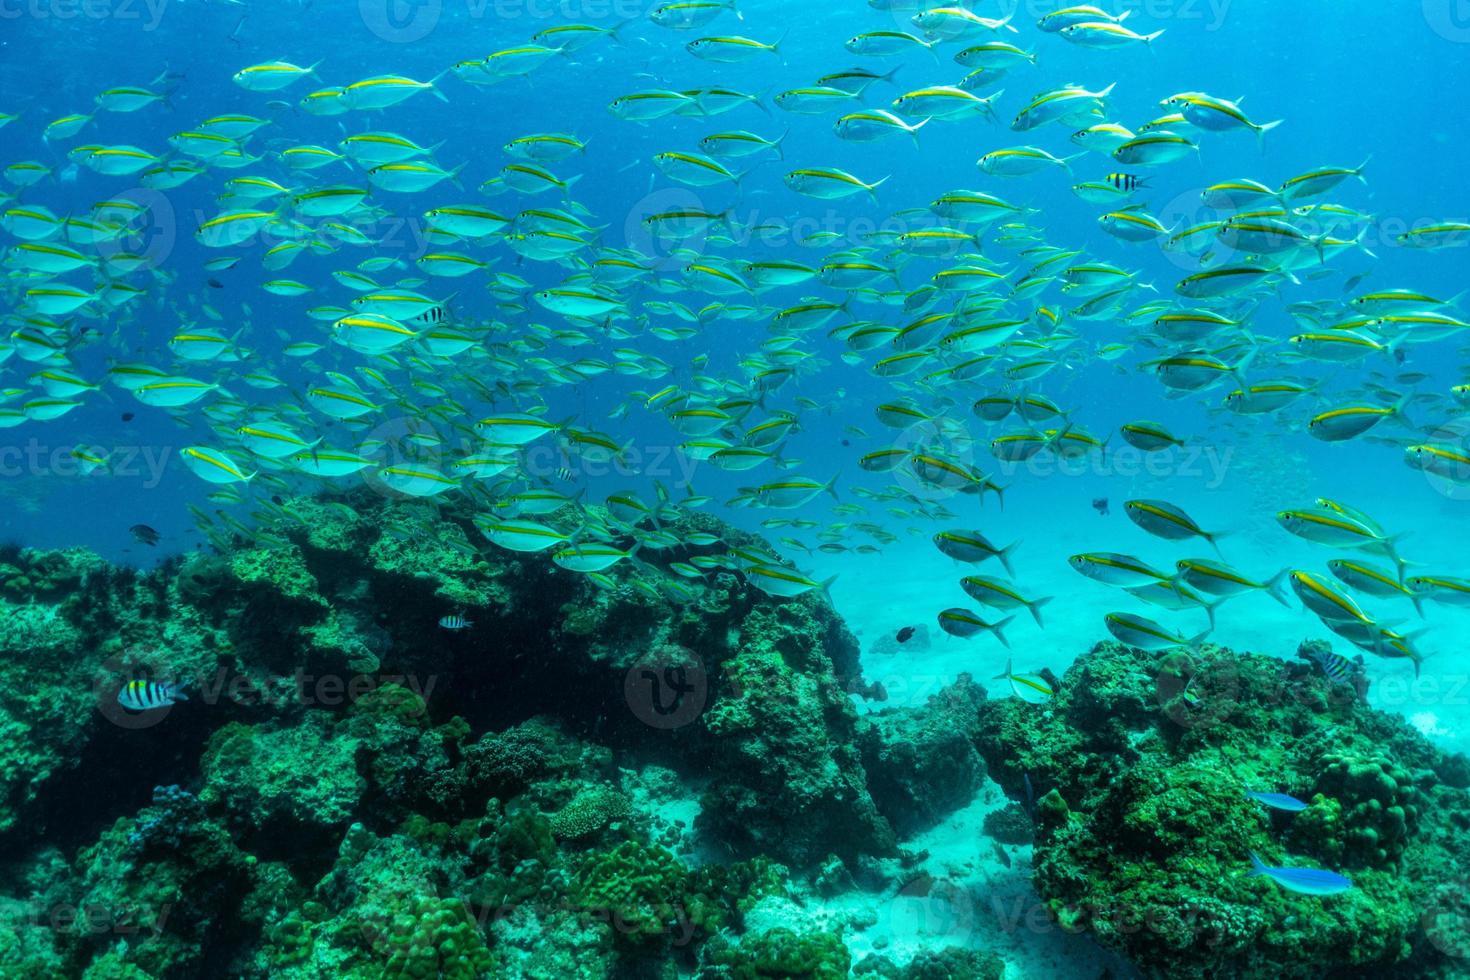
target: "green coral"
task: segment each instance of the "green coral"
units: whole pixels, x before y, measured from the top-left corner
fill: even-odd
[[[200,763],[205,785],[201,798],[222,805],[240,826],[261,834],[276,830],[345,826],[350,820],[367,783],[357,771],[357,742],[338,735],[330,713],[309,709],[297,724],[284,727],[254,727],[232,722],[212,735]]]
[[[1249,978],[1371,968],[1386,971],[1416,957],[1420,969],[1435,955],[1413,945],[1420,897],[1442,871],[1467,859],[1462,832],[1425,834],[1426,813],[1449,826],[1470,812],[1466,793],[1414,775],[1438,763],[1437,753],[1406,725],[1349,700],[1332,697],[1326,680],[1307,666],[1209,648],[1190,664],[1108,643],[1100,645],[1069,668],[1056,697],[1043,708],[1013,698],[982,703],[976,744],[1007,793],[1019,801],[1037,793],[1034,882],[1050,913],[1064,929],[1086,930],[1143,969],[1182,978],[1228,975]],[[1342,894],[1323,899],[1291,893],[1265,878],[1246,875],[1252,851],[1270,864],[1329,868],[1347,874],[1354,886]],[[1311,805],[1300,813],[1273,812],[1245,795],[1250,788],[1300,792]],[[1191,675],[1197,702],[1185,703],[1176,696]]]
[[[318,593],[318,583],[308,567],[301,551],[292,544],[276,547],[246,549],[232,553],[229,558],[230,570],[238,581],[247,586],[267,589],[274,595],[291,602],[296,602],[325,607],[328,602]]]
[[[673,536],[706,531],[726,543],[653,553],[613,569],[606,589],[539,556],[489,547],[467,502],[397,502],[363,491],[336,498],[285,501],[263,512],[256,532],[217,529],[204,549],[145,574],[115,568],[83,552],[0,552],[0,656],[14,680],[0,696],[0,836],[19,855],[53,834],[75,853],[33,863],[11,893],[137,909],[173,907],[167,919],[132,936],[67,934],[20,925],[0,936],[0,974],[127,979],[221,974],[248,980],[365,980],[425,976],[667,976],[695,971],[712,936],[744,930],[758,902],[795,892],[780,858],[810,866],[826,860],[878,877],[871,855],[894,854],[892,830],[872,802],[848,690],[858,683],[857,643],[820,595],[779,602],[722,573],[675,603],[652,587],[651,566],[760,542],[703,514],[663,522]],[[663,648],[698,659],[711,679],[706,714],[676,733],[631,723],[599,729],[591,725],[633,664]],[[110,682],[168,672],[188,680],[190,700],[123,737],[96,700]],[[738,961],[821,976],[842,952],[831,936],[756,935]],[[695,866],[655,843],[755,855],[746,861]],[[687,774],[718,770],[699,821]],[[457,610],[476,624],[463,632],[439,629],[438,619]],[[64,821],[49,809],[82,798],[96,803]],[[606,730],[608,746],[567,734]],[[153,784],[165,784],[160,805],[143,805]]]
[[[573,907],[592,914],[608,923],[617,939],[633,946],[666,945],[677,935],[690,930],[705,931],[719,922],[720,911],[707,897],[690,889],[688,870],[672,853],[661,847],[652,847],[626,840],[607,852],[589,852],[584,856],[571,883],[570,896]]]
[[[968,804],[986,776],[984,764],[972,744],[979,704],[986,692],[963,674],[957,683],[930,697],[925,705],[896,710],[891,709],[860,719],[858,741],[874,802],[898,833],[907,836],[931,827],[949,813]]]
[[[921,950],[907,963],[900,967],[883,955],[873,954],[865,958],[854,967],[854,977],[873,976],[882,980],[1002,980],[1005,974],[1005,963],[995,954],[989,951],[961,948],[951,946],[936,950]]]
[[[777,977],[799,980],[846,980],[851,964],[850,954],[839,932],[800,932],[778,927],[764,932],[745,936],[737,944],[719,937],[708,945],[704,964],[698,975],[699,980],[764,980]]]
[[[382,976],[391,980],[476,980],[485,975],[492,961],[483,936],[460,900],[417,897],[383,925],[382,941],[388,953]]]
[[[824,646],[831,638],[828,608],[809,596],[782,606],[755,608],[747,617],[738,653],[722,665],[721,696],[705,713],[703,723],[714,740],[713,753],[722,778],[714,782],[704,798],[701,819],[707,827],[752,853],[763,853],[808,866],[834,852],[844,858],[896,852],[896,836],[873,802],[855,741],[857,718],[847,694],[833,682]]]
[[[570,802],[551,817],[550,823],[553,834],[560,840],[573,840],[586,837],[604,829],[610,824],[627,816],[630,811],[629,799],[622,793],[608,786],[592,786],[581,790]]]

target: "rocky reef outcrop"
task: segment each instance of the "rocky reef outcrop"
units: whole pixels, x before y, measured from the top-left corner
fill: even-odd
[[[1455,977],[1470,957],[1470,766],[1306,664],[1215,649],[1162,656],[1105,643],[1076,661],[1048,704],[990,695],[966,675],[915,708],[888,708],[860,675],[857,644],[820,591],[782,600],[753,589],[721,557],[761,542],[704,515],[663,522],[669,545],[591,576],[562,569],[546,556],[488,546],[468,512],[366,495],[281,501],[265,524],[216,552],[188,555],[144,575],[79,552],[0,552],[0,734],[0,976],[98,980],[499,978],[987,978],[1004,973],[993,952],[959,946],[915,951],[850,941],[878,924],[874,903],[812,900],[859,891],[908,902],[938,885],[910,843],[998,783],[1011,802],[988,813],[974,852],[1031,844],[1031,879],[1054,926],[1087,933],[1152,977]],[[1297,894],[1249,872],[1252,852],[1270,864],[1328,868],[1351,878],[1351,890],[1323,897]],[[180,682],[189,700],[141,713],[122,707],[118,692],[131,680]],[[984,915],[983,891],[947,880],[940,904]],[[700,558],[708,570],[699,583],[669,588],[671,563]],[[1248,791],[1290,793],[1305,805],[1294,812],[1265,806]]]
[[[1420,977],[1461,975],[1470,927],[1460,895],[1470,863],[1470,800],[1465,757],[1443,754],[1397,716],[1370,709],[1348,685],[1331,683],[1315,666],[1215,648],[1163,656],[1105,642],[1077,660],[1065,674],[1055,700],[1043,706],[1006,698],[981,702],[975,744],[1004,790],[1035,814],[1034,884],[1062,928],[1088,932],[1153,977]],[[1353,887],[1337,895],[1299,894],[1250,873],[1252,852],[1269,865],[1326,869],[1349,877]],[[1285,793],[1307,805],[1300,811],[1268,807],[1247,793]]]
[[[8,736],[0,776],[0,864],[5,870],[0,970],[6,976],[319,978],[672,976],[675,969],[705,977],[843,977],[849,969],[842,923],[746,929],[761,903],[798,907],[810,876],[896,882],[900,838],[964,804],[984,768],[951,722],[974,711],[984,692],[972,687],[931,709],[862,717],[857,644],[821,593],[774,599],[723,569],[674,597],[654,585],[672,560],[760,545],[759,540],[702,515],[663,525],[674,538],[698,540],[591,577],[484,542],[469,513],[364,495],[282,501],[272,520],[223,551],[181,557],[148,574],[112,567],[81,551],[2,555],[0,659],[12,681],[0,694],[0,729]],[[132,680],[180,683],[189,700],[148,712],[125,710],[118,692]]]

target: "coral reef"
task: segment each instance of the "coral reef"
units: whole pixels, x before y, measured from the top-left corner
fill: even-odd
[[[1146,971],[1168,977],[1320,975],[1356,970],[1430,977],[1448,961],[1418,927],[1427,894],[1470,859],[1464,828],[1470,816],[1470,796],[1440,775],[1459,767],[1401,721],[1343,695],[1311,667],[1209,647],[1195,658],[1151,654],[1106,642],[1075,661],[1054,700],[1043,707],[1009,699],[982,702],[977,747],[1008,794],[1019,802],[1034,787],[1036,820],[1034,882],[1061,927],[1087,931]],[[1293,893],[1249,872],[1252,851],[1272,865],[1323,867],[1349,876],[1352,889],[1323,898]],[[1309,804],[1302,812],[1273,811],[1245,794],[1263,790],[1294,793]]]
[[[973,683],[969,675],[961,675],[959,681],[928,699],[928,703],[920,708],[890,709],[864,718],[857,738],[872,795],[880,811],[889,818],[896,831],[906,836],[930,827],[942,817],[968,803],[985,778],[985,765],[973,747],[979,704],[986,698],[984,689]]]
[[[285,502],[277,523],[222,554],[197,553],[144,575],[110,567],[83,552],[7,553],[0,573],[1,657],[15,680],[0,697],[0,726],[10,746],[0,767],[0,851],[28,867],[28,883],[0,908],[11,928],[0,947],[6,976],[312,978],[657,975],[669,963],[739,975],[789,964],[820,977],[847,952],[829,938],[741,937],[753,905],[803,888],[796,871],[846,879],[843,861],[895,853],[895,835],[871,797],[849,690],[861,689],[855,642],[821,595],[775,600],[720,572],[689,602],[672,602],[620,569],[606,588],[538,557],[487,546],[466,513],[360,496]],[[607,693],[670,659],[697,669],[699,709],[670,725]],[[154,712],[124,710],[117,692],[130,679],[179,680],[190,699]],[[36,907],[93,909],[100,927],[67,931],[35,921]],[[730,545],[760,542],[701,515],[671,530],[719,533]],[[917,824],[915,783],[888,807],[895,819]],[[452,612],[475,624],[457,633],[435,625]],[[717,864],[694,854],[720,849]]]
[[[677,599],[647,581],[662,563],[761,542],[703,515],[664,523],[673,538],[723,539],[618,564],[596,579],[483,543],[468,511],[361,495],[280,502],[277,521],[222,554],[197,553],[141,575],[79,552],[0,554],[0,658],[12,681],[0,695],[0,860],[10,883],[0,895],[0,975],[94,980],[524,978],[986,978],[1002,974],[994,954],[964,947],[852,957],[852,937],[878,922],[871,905],[841,906],[856,890],[884,896],[926,878],[925,855],[899,846],[972,802],[989,775],[1013,801],[985,817],[986,834],[1010,844],[1034,843],[1034,884],[1060,926],[1086,930],[1154,976],[1451,975],[1463,903],[1455,869],[1470,866],[1470,766],[1301,665],[1210,649],[1197,662],[1103,645],[1076,661],[1051,704],[990,697],[966,675],[919,707],[858,712],[854,696],[881,700],[860,676],[857,643],[820,592],[776,600],[720,569]],[[1246,875],[1252,850],[1268,861],[1339,869],[1354,881],[1349,893],[1313,899]],[[180,680],[190,700],[144,713],[123,708],[117,693],[131,679]],[[1290,792],[1308,804],[1296,814],[1266,809],[1245,791]],[[473,625],[441,629],[448,614]]]

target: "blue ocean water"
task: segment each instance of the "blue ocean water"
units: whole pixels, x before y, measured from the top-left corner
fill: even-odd
[[[270,496],[357,487],[361,476],[324,482],[271,464],[229,504],[182,462],[185,446],[217,447],[252,471],[261,466],[230,439],[232,413],[199,410],[233,396],[250,412],[295,404],[331,370],[352,373],[368,359],[331,342],[328,326],[304,311],[353,298],[331,275],[373,257],[398,261],[379,282],[420,275],[428,208],[473,202],[505,213],[576,203],[600,236],[580,257],[632,248],[651,271],[623,293],[616,317],[569,320],[535,302],[580,269],[521,257],[499,241],[448,246],[491,263],[485,272],[418,285],[462,324],[502,323],[493,338],[510,362],[466,361],[485,386],[524,384],[495,408],[531,407],[612,436],[625,454],[614,464],[545,451],[528,457],[526,481],[598,502],[614,491],[708,497],[706,511],[766,537],[805,577],[822,582],[864,646],[864,672],[897,704],[918,703],[964,670],[988,679],[1006,667],[1062,669],[1107,633],[1104,614],[1127,609],[1191,637],[1208,625],[1200,609],[1159,610],[1076,574],[1068,555],[1119,551],[1168,570],[1179,557],[1220,558],[1260,581],[1290,567],[1322,575],[1337,550],[1287,534],[1275,514],[1329,497],[1372,515],[1418,574],[1470,577],[1463,551],[1470,486],[1405,465],[1407,445],[1464,446],[1464,338],[1402,343],[1344,364],[1294,355],[1287,339],[1310,329],[1313,302],[1327,326],[1351,315],[1350,299],[1372,290],[1408,289],[1449,301],[1470,278],[1465,247],[1405,248],[1395,236],[1436,222],[1468,220],[1463,162],[1470,143],[1455,96],[1470,73],[1470,26],[1457,0],[1385,5],[1181,0],[1103,5],[1153,42],[1091,49],[1034,26],[1060,3],[975,3],[973,11],[1016,26],[887,58],[855,55],[843,43],[867,31],[914,31],[911,7],[743,0],[698,30],[672,31],[651,22],[654,0],[361,0],[355,3],[0,0],[0,111],[19,117],[0,128],[0,167],[34,159],[53,172],[31,187],[0,185],[18,205],[43,205],[64,219],[119,197],[149,209],[141,239],[151,267],[120,279],[143,293],[120,309],[61,317],[69,371],[98,384],[69,414],[0,429],[0,536],[32,548],[86,547],[117,563],[144,566],[207,547],[189,505],[247,523]],[[940,224],[924,211],[938,195],[961,187],[993,193],[1035,212],[1013,219],[1035,237],[984,230],[978,251],[1018,281],[1043,245],[1138,272],[1118,316],[1073,320],[1059,282],[1008,307],[1028,319],[1041,306],[1060,313],[1061,340],[1033,322],[1022,332],[1059,364],[1033,381],[992,373],[948,387],[874,374],[878,352],[853,353],[835,328],[855,318],[898,327],[920,316],[899,304],[949,261],[903,255],[895,235]],[[1103,208],[1077,198],[1071,185],[1129,171],[1149,180],[1131,199],[1175,230],[1219,217],[1200,198],[1212,183],[1246,177],[1270,186],[1328,165],[1363,170],[1313,201],[1361,211],[1361,241],[1228,301],[1195,303],[1174,295],[1179,279],[1227,258],[1120,241],[1098,225]],[[308,173],[289,170],[279,153],[369,130],[394,131],[426,147],[459,181],[408,194],[374,190],[370,243],[319,248],[276,273],[261,269],[262,240],[217,250],[195,239],[198,225],[233,205],[217,200],[228,178],[267,175],[297,192],[338,183],[367,186],[363,169],[342,161]],[[1073,124],[1013,132],[1007,123],[1033,95],[1071,83],[1109,92],[1104,118],[1135,128],[1170,111],[1160,100],[1184,91],[1235,101],[1254,122],[1283,121],[1265,135],[1180,128],[1200,149],[1163,166],[1132,169],[1094,151],[1024,178],[984,175],[975,161],[990,150],[1029,144],[1068,157]],[[1373,698],[1451,749],[1470,746],[1462,607],[1361,596],[1377,624],[1412,634],[1424,664],[1365,653]],[[1311,392],[1281,412],[1239,416],[1223,407],[1234,378],[1173,398],[1148,363],[1181,350],[1123,314],[1174,301],[1244,314],[1257,348],[1245,378],[1311,382]],[[931,119],[918,135],[860,144],[834,134],[837,115],[964,76],[952,56],[966,44],[993,37],[1036,53],[990,88],[996,113]],[[680,448],[686,439],[646,400],[665,384],[757,399],[748,424],[787,410],[799,423],[777,452],[792,468],[729,472]],[[979,528],[998,546],[1017,541],[1014,578],[1026,595],[1052,597],[1042,629],[1021,609],[1006,639],[944,637],[935,616],[949,606],[975,607],[955,583],[971,570],[937,552],[931,535],[949,528]],[[135,176],[102,176],[67,156],[80,145],[132,145],[175,161],[170,137],[232,112],[270,120],[240,147],[259,162],[235,171],[215,166],[177,189],[150,190]],[[695,257],[822,264],[846,249],[898,269],[886,303],[811,281],[777,290],[714,295],[684,278]],[[1003,503],[861,468],[864,453],[926,446],[934,430],[884,427],[874,409],[902,397],[947,420],[947,451],[1006,487]],[[996,461],[989,440],[1029,427],[1015,417],[989,425],[969,411],[975,398],[1043,394],[1107,448],[1075,460]],[[1210,640],[1287,659],[1310,637],[1356,652],[1298,602],[1253,594],[1223,604]],[[427,423],[442,441],[430,457],[444,466],[472,445],[461,428],[487,406],[461,386],[444,398],[421,389],[353,428],[316,415],[325,444],[344,449],[369,434]],[[549,170],[579,180],[568,193],[482,192],[508,162],[507,142],[534,132],[572,132],[587,148]],[[703,135],[740,128],[781,140],[781,152],[728,161],[740,180],[690,187],[659,171],[656,153],[697,150]],[[471,85],[452,69],[569,23],[617,32],[517,77]],[[848,304],[841,316],[791,341],[802,353],[794,380],[763,394],[752,380],[777,311],[812,298]],[[221,383],[223,391],[178,413],[142,405],[107,378],[116,363],[145,363]],[[433,83],[435,89],[383,110],[315,116],[300,105],[307,92],[387,74]],[[679,113],[639,124],[615,117],[608,103],[628,92],[716,88],[754,97],[728,114]],[[856,64],[894,76],[825,115],[787,112],[774,97]],[[1313,414],[1346,404],[1390,404],[1396,393],[1421,395],[1367,436],[1326,443],[1306,430]],[[1124,516],[1125,500],[1166,500],[1221,537],[1219,546],[1151,537]],[[645,231],[648,214],[684,207],[727,215],[728,227],[672,248]],[[801,196],[782,180],[795,167],[837,167],[879,187],[836,201]],[[180,364],[167,345],[188,326],[237,336],[244,359]],[[742,490],[798,475],[834,485],[795,510],[762,506]],[[627,362],[630,349],[668,362],[667,375],[611,371],[574,383],[557,370],[583,357]],[[779,43],[736,64],[708,63],[684,47],[705,34]],[[277,92],[250,91],[231,80],[244,67],[279,60],[315,70]],[[37,364],[12,355],[0,367],[6,409],[38,397]],[[1161,423],[1186,444],[1155,455],[1128,447],[1118,427],[1141,418]],[[99,91],[144,85],[168,97],[132,113],[96,110]],[[24,325],[26,280],[11,261],[3,295],[7,335]],[[45,125],[70,113],[96,114],[78,134],[47,141]],[[107,451],[112,465],[81,475],[69,454],[79,444]],[[893,646],[893,634],[919,624],[931,635],[920,653]],[[272,296],[261,284],[286,277],[314,287],[306,297]],[[487,288],[501,274],[530,284],[514,300]],[[260,368],[286,385],[260,391],[242,380]],[[326,345],[309,359],[283,355],[293,341]],[[157,546],[143,545],[129,529],[142,523],[160,532]],[[709,310],[691,323],[657,303]],[[694,326],[682,339],[659,338],[653,327]],[[107,281],[71,273],[57,278],[90,289]],[[206,261],[238,254],[236,266],[211,272]],[[562,343],[553,332],[576,329],[591,342]]]
[[[893,58],[859,58],[842,43],[862,31],[908,29],[911,10],[876,11],[855,3],[792,7],[750,0],[709,27],[780,42],[780,50],[736,64],[706,64],[682,47],[695,34],[657,28],[638,3],[589,3],[17,4],[5,14],[4,109],[21,117],[0,131],[7,161],[38,159],[57,173],[18,196],[66,216],[128,190],[153,207],[147,247],[159,266],[141,281],[148,291],[73,350],[76,370],[95,378],[113,361],[153,359],[181,324],[242,331],[252,360],[219,369],[224,377],[252,363],[276,366],[296,397],[310,376],[275,355],[283,337],[321,341],[322,326],[303,317],[301,301],[264,294],[254,259],[212,276],[192,229],[217,211],[221,178],[283,169],[271,157],[290,144],[334,146],[346,133],[378,127],[441,146],[434,158],[460,173],[465,189],[374,195],[393,209],[376,245],[303,258],[281,274],[320,287],[312,300],[334,302],[330,271],[372,255],[412,260],[425,252],[421,211],[438,203],[477,199],[503,209],[552,199],[483,198],[474,188],[500,170],[506,141],[532,131],[573,130],[589,149],[556,170],[584,174],[574,196],[604,228],[602,244],[652,252],[676,299],[695,310],[713,298],[678,288],[679,258],[648,237],[640,218],[665,207],[695,204],[747,228],[786,222],[795,232],[747,232],[730,251],[737,259],[783,258],[815,264],[834,246],[803,247],[802,234],[927,226],[912,214],[946,189],[981,188],[1037,210],[1044,242],[1139,270],[1139,303],[1162,295],[1196,264],[1191,256],[1112,240],[1067,185],[1119,169],[1096,153],[1061,171],[1005,180],[976,173],[975,158],[993,148],[1034,141],[1064,156],[1066,126],[1015,134],[981,117],[932,121],[918,138],[854,144],[837,139],[827,118],[773,109],[772,95],[859,62],[898,73],[862,100],[874,106],[917,86],[957,81],[956,43]],[[1397,248],[1393,233],[1456,214],[1461,133],[1441,97],[1465,74],[1470,52],[1452,4],[1367,13],[1329,4],[1256,5],[1183,2],[1136,7],[1130,23],[1166,31],[1154,44],[1091,51],[1029,26],[1049,7],[981,10],[1014,17],[1021,33],[996,32],[1038,54],[996,85],[1001,123],[1032,94],[1062,83],[1113,86],[1108,118],[1136,123],[1160,114],[1159,99],[1185,89],[1237,100],[1254,120],[1285,120],[1260,142],[1246,132],[1202,133],[1201,152],[1148,172],[1150,187],[1138,197],[1172,229],[1207,219],[1199,189],[1217,180],[1249,176],[1271,185],[1315,167],[1368,165],[1365,182],[1341,185],[1341,201],[1371,215],[1363,247],[1333,259],[1333,276],[1263,293],[1249,327],[1268,344],[1298,332],[1285,304],[1344,297],[1344,280],[1452,297],[1464,283],[1464,252]],[[1322,496],[1351,500],[1409,539],[1423,561],[1450,561],[1461,501],[1402,464],[1398,447],[1358,440],[1325,445],[1302,432],[1303,405],[1277,415],[1233,419],[1220,410],[1220,389],[1174,400],[1137,365],[1146,351],[1104,364],[1083,351],[1131,337],[1124,325],[1088,322],[1065,365],[1026,388],[1064,403],[1076,424],[1101,437],[1129,419],[1156,419],[1192,443],[1177,459],[1147,460],[1128,447],[1051,478],[1034,464],[1011,476],[1004,514],[988,509],[979,526],[1027,542],[1017,562],[1070,609],[1109,600],[1069,577],[1057,539],[1148,556],[1153,542],[1122,522],[1116,506],[1129,496],[1163,497],[1185,508],[1203,527],[1232,531],[1226,551],[1249,551],[1256,575],[1313,554],[1272,526],[1274,510]],[[5,533],[30,546],[87,546],[110,558],[147,562],[127,527],[146,522],[164,534],[160,553],[194,546],[188,503],[209,507],[209,487],[180,466],[178,449],[217,439],[193,412],[180,423],[107,387],[62,419],[7,429]],[[799,392],[815,400],[782,452],[815,478],[843,473],[841,488],[884,485],[853,464],[891,435],[873,421],[872,406],[895,394],[887,381],[841,360],[842,345],[816,331],[805,338],[817,369],[801,378]],[[580,22],[617,30],[617,37],[490,87],[439,78],[442,101],[426,95],[378,112],[314,118],[295,104],[310,87],[388,73],[425,80],[559,24]],[[247,145],[264,159],[252,169],[208,175],[161,194],[67,164],[73,143],[131,144],[162,153],[171,134],[223,113],[250,113],[272,120]],[[950,571],[906,519],[876,513],[908,543],[876,554],[814,555],[813,573],[840,574],[836,591],[864,627],[871,593],[940,580]],[[715,126],[784,134],[784,160],[757,158],[737,186],[686,188],[654,170],[650,156],[694,143]],[[688,382],[696,354],[707,374],[725,377],[766,335],[760,318],[717,322],[687,341],[635,343],[674,366],[670,381]],[[678,115],[639,125],[614,118],[606,104],[617,95],[648,88],[690,89],[716,85],[759,96],[761,103],[710,119]],[[653,412],[633,410],[615,428],[668,484],[692,467],[695,490],[724,501],[748,480],[677,456],[669,426]],[[1387,380],[1399,368],[1428,374],[1418,390],[1442,393],[1461,379],[1454,339],[1344,368],[1316,364],[1327,386],[1307,401],[1316,409],[1362,380],[1357,365]],[[99,113],[77,137],[46,143],[40,129],[63,114],[94,112],[93,97],[105,88],[159,79],[169,100],[132,113]],[[841,167],[868,181],[887,178],[875,198],[811,201],[782,186],[784,169],[796,165]],[[548,393],[553,415],[595,419],[613,411],[643,380],[608,375]],[[240,67],[274,59],[318,66],[314,77],[277,94],[245,91],[230,80]],[[78,441],[116,449],[116,472],[78,477],[64,455]],[[451,281],[459,317],[502,316],[477,278]],[[565,270],[502,253],[494,267],[552,287]],[[579,473],[593,493],[647,485],[648,471],[626,477]],[[345,163],[287,177],[292,188],[350,180]],[[782,298],[839,295],[814,283],[780,292]],[[1427,427],[1452,419],[1453,405],[1418,411]],[[959,419],[983,442],[987,430],[955,400]],[[903,607],[890,620],[929,620],[934,610]],[[861,314],[900,324],[895,309],[862,307]],[[1111,498],[1115,514],[1100,521],[1089,501]],[[971,384],[966,392],[1022,388],[1002,381]],[[532,306],[517,316],[554,324],[556,316]],[[1023,264],[992,243],[982,251],[1003,263]],[[25,364],[11,359],[10,384],[24,386]],[[825,495],[801,515],[825,522]],[[754,527],[767,513],[724,512]],[[1295,630],[1272,610],[1260,610],[1275,629]],[[605,353],[611,342],[568,354]],[[227,381],[237,397],[259,396]]]

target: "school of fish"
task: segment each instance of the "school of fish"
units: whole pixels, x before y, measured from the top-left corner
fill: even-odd
[[[48,425],[109,390],[130,405],[174,417],[192,441],[178,456],[222,509],[195,511],[202,531],[221,549],[237,537],[268,541],[296,518],[287,497],[367,481],[400,498],[468,497],[485,546],[537,553],[610,589],[619,561],[637,566],[627,585],[675,601],[693,600],[712,574],[733,573],[770,596],[793,597],[825,586],[802,568],[808,530],[823,554],[879,554],[905,528],[969,571],[994,559],[1004,576],[963,575],[956,590],[993,614],[957,604],[936,613],[945,634],[998,640],[1018,611],[1041,623],[1048,602],[1011,578],[1012,551],[976,527],[987,495],[1005,500],[998,465],[1101,457],[1114,435],[1089,431],[1086,405],[1067,403],[1065,379],[1090,362],[1116,362],[1172,398],[1204,400],[1229,424],[1267,426],[1289,439],[1388,441],[1411,467],[1470,485],[1467,445],[1423,438],[1470,403],[1470,387],[1428,391],[1402,361],[1453,347],[1466,327],[1457,301],[1396,282],[1370,288],[1354,275],[1338,300],[1296,300],[1295,289],[1331,278],[1344,255],[1372,258],[1363,240],[1375,217],[1359,208],[1371,161],[1338,161],[1303,173],[1222,175],[1199,195],[1206,221],[1171,228],[1144,203],[1177,160],[1208,157],[1215,140],[1269,141],[1280,121],[1255,119],[1236,101],[1197,91],[1156,92],[1156,119],[1119,119],[1110,106],[1115,86],[1068,83],[1047,72],[1048,46],[1094,48],[1096,71],[1163,36],[1091,5],[1062,8],[1028,25],[961,6],[912,8],[909,31],[894,29],[901,0],[868,0],[875,28],[834,40],[830,73],[780,80],[770,92],[632,87],[601,97],[615,119],[668,134],[668,148],[614,179],[687,190],[687,203],[633,216],[627,241],[576,198],[579,180],[609,163],[575,133],[575,113],[452,168],[436,163],[436,135],[378,128],[413,124],[412,101],[436,98],[468,110],[487,88],[545,71],[592,74],[587,52],[636,30],[671,32],[692,60],[783,66],[778,37],[752,38],[733,0],[691,0],[660,5],[639,25],[560,24],[424,81],[388,73],[319,87],[346,65],[270,62],[238,67],[232,81],[260,101],[258,113],[205,117],[155,147],[87,142],[90,133],[168,103],[170,78],[98,92],[93,106],[48,122],[0,114],[11,147],[24,127],[102,191],[87,213],[47,206],[55,168],[34,158],[6,162],[0,208],[6,276],[0,428]],[[1123,512],[1143,533],[1197,550],[1160,569],[1124,551],[1079,553],[1065,560],[1082,576],[1166,612],[1203,611],[1209,627],[1182,631],[1134,611],[1109,612],[1102,626],[1127,645],[1158,652],[1203,642],[1227,599],[1255,593],[1301,607],[1362,652],[1419,664],[1423,654],[1388,603],[1470,605],[1470,575],[1408,574],[1397,529],[1338,499],[1319,498],[1276,515],[1283,532],[1322,546],[1322,569],[1235,567],[1220,554],[1219,535],[1166,499],[1127,500]],[[617,430],[632,415],[658,419],[684,458],[750,480],[724,507],[763,510],[781,549],[726,544],[713,532],[671,533],[668,522],[712,500],[650,478],[591,507],[569,483],[581,463],[637,470],[633,439]],[[930,193],[866,169],[860,145],[845,159],[786,160],[790,131],[828,126],[843,143],[912,140],[951,125],[968,127],[979,151],[971,184]],[[842,370],[879,379],[891,396],[849,427],[853,468],[889,482],[879,488],[808,469],[785,448],[809,417],[843,411]],[[742,181],[754,168],[779,168],[795,202],[866,201],[874,230],[850,236],[781,219],[739,220]],[[147,247],[162,195],[198,180],[219,203],[192,233],[215,256],[199,270],[159,262]],[[222,311],[188,284],[231,270],[299,309],[293,323],[253,318],[248,301]],[[1051,240],[1041,207],[1087,209],[1117,248],[1101,256]],[[558,396],[610,374],[634,381],[612,411],[579,418],[554,409]],[[136,357],[125,341],[151,292],[177,314],[167,346]],[[1470,225],[1448,220],[1415,225],[1394,244],[1428,252],[1466,244]],[[1139,418],[1115,435],[1145,455],[1187,446],[1192,437]],[[1156,248],[1193,270],[1155,287],[1128,259]],[[427,248],[411,256],[383,239],[394,218],[420,222]],[[1020,698],[1042,704],[1056,691],[1052,677],[1003,673]],[[82,444],[72,452],[83,473],[108,469],[109,452]],[[745,347],[731,369],[705,354],[712,335]],[[527,463],[534,446],[552,447],[550,468]],[[935,83],[898,81],[895,61]],[[833,498],[827,522],[809,516],[824,494]],[[793,240],[807,260],[765,243]],[[445,629],[471,626],[454,612]]]

